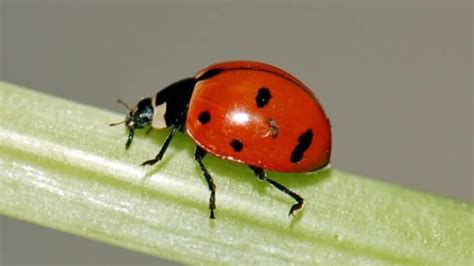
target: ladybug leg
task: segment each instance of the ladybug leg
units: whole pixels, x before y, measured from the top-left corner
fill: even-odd
[[[206,151],[197,145],[196,148],[194,156],[208,184],[209,188],[211,192],[209,205],[210,213],[210,218],[213,219],[215,218],[214,214],[214,210],[216,209],[215,203],[215,199],[216,187],[213,179],[206,168],[205,167],[202,161],[205,155],[206,155]]]
[[[129,128],[129,133],[125,146],[126,150],[127,149],[129,148],[134,137],[134,130],[133,128]]]
[[[159,161],[161,160],[169,145],[173,137],[177,131],[177,127],[172,127],[172,129],[168,135],[161,149],[154,159],[149,160],[142,163],[140,166],[149,165],[153,165]]]
[[[273,180],[267,177],[267,176],[264,170],[260,168],[250,166],[250,167],[258,178],[259,180],[268,182],[269,183],[276,188],[282,192],[288,195],[297,201],[291,208],[289,212],[289,216],[294,216],[294,213],[302,209],[304,204],[304,198],[298,194],[288,189],[284,186]]]

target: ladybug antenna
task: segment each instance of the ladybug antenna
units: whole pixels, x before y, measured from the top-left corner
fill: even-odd
[[[116,102],[122,105],[130,111],[131,111],[132,108],[125,102],[123,100],[119,99],[115,100],[118,101]]]
[[[132,110],[128,104],[122,100],[121,99],[117,99],[116,102],[122,105],[130,111]],[[109,126],[114,126],[124,123],[128,122],[127,121],[127,119],[124,120],[120,122],[114,123],[109,124]]]

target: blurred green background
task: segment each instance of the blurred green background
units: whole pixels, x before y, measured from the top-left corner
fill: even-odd
[[[472,3],[448,1],[435,3],[413,1],[401,3],[391,1],[339,3],[289,1],[272,4],[265,2],[220,3],[216,1],[3,1],[0,6],[0,79],[79,102],[123,112],[122,107],[114,103],[117,96],[133,104],[142,97],[149,96],[170,83],[193,74],[201,68],[218,61],[241,59],[259,60],[278,66],[292,73],[313,89],[325,108],[333,124],[334,144],[332,166],[416,189],[472,202],[473,198],[472,21]],[[166,263],[157,259],[71,236],[1,216],[1,263],[5,265],[76,264],[128,264],[132,265]]]

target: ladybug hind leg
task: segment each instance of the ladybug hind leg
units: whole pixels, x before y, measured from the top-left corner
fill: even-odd
[[[266,172],[261,168],[254,167],[250,166],[250,167],[260,181],[264,181],[269,183],[277,189],[284,193],[288,195],[297,201],[296,203],[291,206],[288,216],[294,216],[294,213],[302,209],[304,204],[304,198],[298,194],[290,190],[284,186],[277,182],[267,177]]]
[[[212,177],[204,165],[202,161],[207,152],[205,150],[198,146],[196,146],[194,157],[198,164],[208,184],[210,192],[211,192],[210,197],[209,205],[210,213],[210,218],[213,219],[215,218],[214,214],[214,210],[216,209],[215,203],[215,199],[216,187],[214,181]]]

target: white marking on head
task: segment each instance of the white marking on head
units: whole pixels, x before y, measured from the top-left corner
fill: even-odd
[[[162,104],[154,107],[154,113],[152,123],[152,127],[156,129],[160,129],[165,128],[167,127],[164,116],[166,112],[166,102]]]

